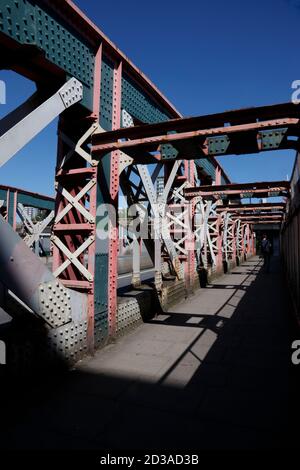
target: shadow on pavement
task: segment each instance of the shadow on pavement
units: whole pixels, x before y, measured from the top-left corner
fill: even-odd
[[[116,350],[114,345],[110,345],[105,353],[99,352],[93,360],[84,362],[72,371],[54,376],[1,384],[1,449],[92,449],[101,450],[128,449],[175,450],[230,449],[261,449],[290,448],[296,445],[291,426],[296,417],[299,386],[297,370],[291,366],[291,341],[298,333],[288,315],[289,303],[281,276],[279,259],[273,259],[271,274],[265,274],[260,270],[261,263],[256,259],[238,267],[246,278],[237,286],[230,284],[232,272],[213,284],[180,306],[181,311],[167,312],[141,326],[124,344],[132,348],[131,353]],[[223,290],[227,297],[213,313],[204,314],[188,306],[200,304],[204,295],[214,296]],[[161,367],[163,357],[170,362]],[[144,350],[148,343],[149,351]]]

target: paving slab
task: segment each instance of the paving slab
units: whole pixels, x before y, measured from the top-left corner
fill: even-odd
[[[188,299],[153,319],[96,353],[94,357],[83,360],[73,370],[59,378],[49,379],[46,385],[37,387],[28,385],[22,397],[7,410],[3,419],[5,423],[5,435],[1,436],[0,447],[38,449],[48,448],[61,449],[161,449],[165,451],[177,449],[265,449],[289,446],[289,430],[297,394],[290,379],[291,336],[289,314],[289,303],[278,259],[273,259],[270,273],[263,273],[261,259],[254,257],[201,289]]]

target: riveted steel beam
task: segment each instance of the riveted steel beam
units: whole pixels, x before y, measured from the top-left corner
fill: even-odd
[[[31,109],[29,113],[3,134],[0,136],[0,167],[3,165],[49,124],[51,122],[64,111],[82,99],[82,84],[74,78],[72,78],[51,97],[44,102],[35,109]]]
[[[235,196],[254,197],[254,195],[261,195],[259,196],[266,195],[268,197],[282,195],[289,196],[290,184],[288,181],[275,181],[273,182],[264,182],[246,183],[223,185],[203,186],[192,188],[185,188],[185,195],[187,198],[202,197],[209,197],[213,196],[219,199],[223,196],[227,196],[231,198]]]
[[[259,108],[253,108],[208,116],[202,116],[194,118],[183,118],[162,123],[135,127],[126,130],[120,129],[115,132],[108,132],[103,135],[95,134],[93,140],[93,151],[100,156],[106,152],[119,149],[127,152],[133,157],[144,152],[145,164],[147,161],[146,152],[161,150],[163,156],[166,152],[166,148],[173,148],[171,157],[180,159],[182,154],[186,158],[197,159],[200,155],[207,156],[212,155],[254,153],[264,150],[271,150],[279,148],[295,148],[298,144],[300,107],[291,103]],[[290,140],[288,136],[296,136],[296,140]]]
[[[255,212],[267,210],[285,210],[287,204],[283,203],[258,203],[256,204],[237,204],[226,206],[221,206],[217,207],[217,212],[222,211],[233,212],[242,212],[251,211]]]

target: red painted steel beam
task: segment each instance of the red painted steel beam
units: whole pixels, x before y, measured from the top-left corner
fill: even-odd
[[[162,128],[157,128],[157,134],[148,136],[137,137],[138,133],[134,131],[137,127],[127,128],[130,130],[121,137],[121,130],[114,134],[109,132],[105,133],[95,133],[93,137],[93,150],[94,154],[102,155],[111,151],[118,150],[128,151],[134,149],[141,149],[148,152],[157,150],[160,145],[167,144],[180,145],[186,158],[199,158],[199,154],[194,156],[194,150],[190,156],[188,146],[192,143],[199,147],[198,152],[202,151],[204,155],[208,155],[208,146],[205,141],[206,138],[231,134],[245,134],[250,133],[255,135],[260,131],[271,129],[276,129],[282,127],[288,127],[293,129],[295,136],[299,131],[299,118],[291,118],[287,117],[282,119],[276,119],[259,122],[257,122],[223,127],[209,128],[183,132],[179,132],[176,128],[175,124],[173,128],[176,132],[171,134],[162,134]],[[142,130],[146,133],[150,126],[144,125],[144,129],[139,126],[138,131]],[[295,141],[290,141],[287,147],[292,149],[295,144]],[[261,150],[257,141],[257,153]],[[121,138],[131,138],[131,140],[124,140],[120,141]],[[245,149],[242,153],[248,153]]]
[[[240,212],[247,211],[252,210],[250,211],[272,210],[285,210],[287,204],[283,203],[258,203],[256,204],[242,204],[226,206],[220,206],[216,208],[217,212]]]
[[[265,182],[243,183],[238,184],[218,185],[201,186],[192,188],[186,188],[184,191],[185,197],[189,198],[210,196],[214,196],[219,197],[225,195],[231,196],[238,195],[245,193],[262,194],[272,192],[289,193],[290,185],[289,181],[276,181],[274,182]]]
[[[277,220],[279,221],[275,220],[274,221],[272,220],[263,220],[261,221],[253,221],[252,224],[256,226],[256,225],[263,224],[261,225],[268,224],[276,224],[280,225],[282,224],[282,220]]]
[[[207,130],[214,131],[218,129],[222,129],[222,133],[227,133],[229,129],[234,126],[245,125],[245,129],[249,129],[249,126],[255,124],[264,126],[268,121],[273,125],[281,126],[284,123],[288,123],[289,119],[296,118],[296,121],[291,120],[291,123],[296,123],[300,116],[300,104],[285,103],[266,106],[247,108],[208,115],[187,118],[175,119],[160,123],[152,124],[145,124],[128,128],[124,128],[117,130],[95,135],[94,142],[95,144],[116,142],[119,139],[140,139],[161,136],[173,131],[180,133],[203,130]]]
[[[194,226],[195,206],[193,202],[188,206],[188,219],[191,225],[192,230],[188,230],[188,238],[186,241],[186,247],[188,250],[187,258],[187,262],[185,266],[186,270],[185,274],[186,282],[186,286],[189,292],[193,292],[195,279],[196,268],[195,247],[195,235],[193,230]],[[196,184],[195,183],[195,166],[193,161],[185,161],[184,164],[186,180],[192,185]],[[218,166],[220,172],[221,174],[221,168]]]
[[[282,219],[283,214],[265,214],[255,215],[249,214],[241,215],[241,214],[237,216],[233,216],[235,217],[242,220],[246,220],[259,219],[263,220],[264,219],[275,219],[277,220]]]
[[[118,227],[113,225],[111,221],[109,223],[109,257],[108,280],[108,302],[109,330],[110,336],[114,336],[116,334],[117,312],[117,269],[118,247],[119,243],[118,234]],[[119,128],[121,124],[121,108],[122,86],[122,72],[123,62],[115,63],[113,85],[113,105],[112,126],[113,130]],[[110,159],[110,195],[111,203],[114,207],[118,214],[118,199],[120,186],[119,177],[119,158],[120,156],[118,151],[112,151]]]

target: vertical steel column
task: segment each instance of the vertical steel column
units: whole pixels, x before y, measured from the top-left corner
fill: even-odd
[[[9,219],[10,203],[10,189],[7,189],[6,206],[6,220],[9,224],[10,223]]]
[[[218,213],[217,224],[216,222],[217,234],[217,259],[216,261],[217,271],[221,272],[222,271],[223,263],[223,252],[222,248],[223,244],[222,223],[222,215]]]
[[[16,230],[16,226],[17,206],[17,201],[18,193],[17,191],[13,191],[8,188],[7,190],[6,211],[6,219],[8,223],[12,226],[14,230]]]
[[[188,203],[187,221],[188,231],[187,244],[186,242],[187,251],[186,274],[186,285],[188,292],[192,292],[194,288],[195,280],[195,272],[196,268],[195,261],[195,240],[194,227],[195,207],[195,203],[193,198]],[[193,160],[184,162],[185,168],[185,175],[188,181],[193,187],[195,184],[195,164]]]
[[[216,223],[217,231],[217,261],[216,266],[217,264],[217,271],[221,271],[222,269],[223,264],[222,243],[223,238],[222,231],[222,215],[218,213],[217,225]],[[221,185],[221,169],[219,165],[217,165],[215,169],[215,184],[217,185]]]
[[[97,299],[96,294],[96,284],[95,286],[97,265],[96,252],[96,223],[94,229],[94,234],[95,241],[89,246],[88,253],[88,270],[93,274],[93,283],[92,287],[88,292],[88,338],[90,338],[90,349],[94,349],[95,343],[95,311]],[[93,88],[93,112],[91,117],[98,125],[100,117],[101,82],[102,51],[102,42],[98,48],[95,56]],[[90,195],[90,212],[94,217],[96,222],[97,200],[97,185],[95,185],[91,188]],[[94,167],[94,176],[97,181],[98,178],[98,167]]]
[[[19,191],[15,191],[14,193],[13,208],[13,222],[12,226],[15,231],[16,229],[16,224],[17,208],[18,192]]]
[[[256,240],[253,228],[252,226],[251,235],[251,241],[252,251],[252,255],[255,256],[256,254],[256,249],[255,242]]]
[[[236,263],[237,252],[236,239],[236,221],[232,221],[232,260],[235,265]]]
[[[218,164],[215,169],[215,185],[221,185],[221,168]]]
[[[142,246],[141,242],[141,238],[136,237],[134,233],[134,238],[132,243],[133,255],[133,260],[132,265],[133,269],[132,282],[133,287],[137,287],[141,285],[140,264],[141,266],[141,250]]]
[[[53,245],[53,271],[55,276],[59,278],[65,286],[79,291],[87,295],[88,299],[87,316],[87,348],[92,353],[94,346],[94,320],[93,299],[94,273],[95,217],[96,210],[94,193],[96,185],[96,178],[97,168],[92,166],[86,167],[86,160],[75,151],[76,144],[86,129],[88,122],[78,119],[73,114],[65,118],[60,118],[59,129],[58,154],[56,176],[56,187],[57,191],[54,226],[52,239]],[[65,157],[69,155],[69,160]]]
[[[119,151],[114,151],[111,153],[110,164],[110,197],[112,206],[115,208],[116,217],[116,221],[115,225],[112,220],[109,223],[109,268],[108,272],[109,288],[108,304],[109,326],[110,335],[114,336],[116,331],[117,303],[117,266],[118,244],[118,207],[119,185]],[[121,61],[114,67],[113,96],[113,104],[112,127],[112,131],[121,127],[121,96],[122,74],[122,63]]]
[[[241,234],[242,238],[242,258],[243,262],[245,260],[246,250],[245,242],[246,238],[245,236],[246,234],[246,224],[242,224],[242,236]]]
[[[203,233],[203,265],[206,271],[208,270],[208,232],[209,230],[208,221],[209,215],[207,218],[206,215],[205,210],[204,208],[203,215],[204,222]],[[202,200],[201,205],[205,204],[204,203]]]
[[[248,257],[251,253],[250,238],[250,224],[248,223],[246,228],[247,232],[247,255]]]
[[[59,126],[59,132],[56,183],[57,195],[55,213],[55,222],[53,230],[53,270],[55,275],[60,278],[61,282],[66,286],[86,294],[87,298],[87,322],[86,333],[87,349],[91,354],[94,350],[95,328],[95,308],[97,301],[96,297],[95,276],[97,270],[96,253],[96,226],[97,194],[97,183],[98,167],[96,162],[92,162],[89,149],[87,145],[91,134],[96,128],[99,120],[101,73],[101,57],[102,49],[101,44],[95,55],[94,76],[93,112],[89,115],[76,116],[72,112],[60,119]]]
[[[155,216],[154,219],[154,230],[155,244],[154,242],[155,256],[154,262],[155,266],[155,286],[157,291],[160,292],[162,288],[162,253],[161,230],[161,218]]]

